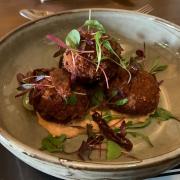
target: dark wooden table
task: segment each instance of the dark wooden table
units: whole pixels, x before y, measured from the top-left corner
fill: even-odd
[[[68,9],[81,8],[99,7],[108,8],[119,8],[126,9],[135,10],[139,8],[148,3],[151,4],[154,9],[151,14],[168,20],[180,25],[180,0],[57,0],[49,1],[45,3],[41,4],[39,0],[0,0],[0,37],[1,37],[9,31],[10,31],[14,28],[28,21],[19,16],[19,10],[26,8],[32,8],[48,10],[54,11],[56,12]]]
[[[19,15],[19,10],[29,8],[48,10],[57,12],[68,9],[81,8],[103,7],[104,8],[119,8],[124,9],[135,10],[143,6],[148,3],[155,9],[149,14],[151,14],[163,18],[179,25],[180,25],[180,0],[100,0],[57,0],[51,1],[41,4],[39,0],[0,0],[0,38],[8,32],[13,30],[13,29],[28,21]],[[51,177],[32,168],[22,162],[16,158],[8,152],[0,145],[0,180],[56,180],[56,178]]]

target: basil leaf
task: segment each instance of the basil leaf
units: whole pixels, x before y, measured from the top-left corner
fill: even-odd
[[[67,97],[66,102],[67,105],[76,105],[78,100],[75,94],[70,95],[72,96]]]
[[[151,114],[150,117],[159,118],[161,120],[165,121],[166,120],[173,119],[177,119],[172,113],[162,108],[158,107],[154,113],[155,114]]]
[[[66,37],[65,42],[66,40],[66,45],[72,48],[77,48],[80,42],[80,35],[79,31],[75,30],[77,29],[72,29],[74,30],[70,31]]]
[[[95,33],[94,39],[95,38],[96,47],[97,59],[97,67],[96,72],[98,70],[101,60],[102,56],[101,58],[102,54],[101,45],[100,41],[102,34],[102,32],[98,31]]]
[[[126,104],[127,102],[128,104],[128,99],[126,98],[118,100],[114,103],[118,106],[121,106]]]
[[[93,28],[97,29],[97,30],[102,32],[105,33],[105,30],[103,26],[99,21],[95,20],[86,20],[84,24],[84,26],[90,26],[88,27]]]
[[[103,101],[105,97],[104,91],[100,88],[97,88],[91,100],[91,104],[94,106],[99,106]]]
[[[112,141],[108,140],[107,143],[107,160],[111,160],[116,159],[122,154],[121,147],[116,143]]]
[[[64,148],[64,143],[67,137],[65,137],[67,136],[63,134],[60,136],[54,137],[51,135],[49,135],[42,140],[41,145],[41,150],[47,150],[47,151],[52,153],[55,152],[63,152]]]
[[[138,136],[142,138],[144,140],[152,147],[154,146],[150,140],[149,137],[143,134],[138,132],[135,132],[133,131],[134,132],[130,131],[126,130],[128,131],[126,132],[134,137],[138,137]]]

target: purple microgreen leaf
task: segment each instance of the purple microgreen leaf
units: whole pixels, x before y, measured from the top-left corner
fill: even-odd
[[[139,49],[137,50],[136,51],[136,55],[141,58],[144,58],[145,56],[144,51]]]
[[[120,132],[119,130],[120,136],[125,137],[126,135],[126,125],[125,121],[123,121],[120,126],[120,130],[119,128]]]
[[[159,86],[163,84],[161,83],[164,83],[164,80],[160,80],[158,83]]]
[[[30,84],[26,83],[28,84],[23,84],[20,86],[24,89],[32,89],[34,86],[34,84]]]
[[[16,89],[20,91],[31,89],[34,87],[34,84],[22,84]]]
[[[94,41],[87,39],[86,38],[86,43],[90,46],[92,46],[94,43]]]
[[[16,76],[18,82],[21,83],[23,82],[23,80],[25,77],[22,73],[18,73]]]
[[[92,151],[95,147],[97,145],[101,145],[104,139],[105,138],[101,135],[96,135],[93,131],[93,126],[91,124],[87,124],[87,134],[88,136],[87,141],[83,141],[78,151],[78,156],[83,160],[90,159],[90,156]],[[101,152],[101,147],[100,150]]]
[[[53,56],[54,58],[59,56],[63,53],[61,52],[63,51],[59,50],[55,52]]]
[[[44,75],[38,75],[40,76],[36,76],[35,81],[37,82],[42,80],[47,77],[51,77],[50,76]]]
[[[131,141],[124,136],[121,136],[121,134],[117,134],[110,128],[106,122],[98,112],[94,112],[92,116],[93,120],[97,123],[99,127],[101,132],[107,139],[115,142],[128,151],[130,151],[132,149],[133,145]]]
[[[143,46],[144,57],[145,55],[146,57],[146,43],[144,41]]]
[[[90,155],[92,151],[92,149],[88,144],[86,141],[83,141],[78,151],[78,155],[80,158],[80,159],[84,160],[88,160],[86,159],[90,160]]]
[[[16,96],[15,94],[15,98],[17,98],[21,96],[22,96],[28,92],[29,92],[30,89],[26,90],[23,90],[20,94],[19,92]]]
[[[49,34],[45,37],[48,37],[46,38],[53,42],[57,44],[58,46],[63,48],[66,49],[69,47],[59,38],[53,35]]]

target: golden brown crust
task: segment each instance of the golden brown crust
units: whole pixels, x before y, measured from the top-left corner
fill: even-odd
[[[112,101],[113,103],[120,99],[126,98],[128,99],[128,103],[122,106],[118,106],[114,104],[112,105],[111,103],[110,107],[117,111],[124,113],[130,114],[141,115],[147,114],[151,112],[156,109],[159,102],[159,85],[157,81],[155,76],[145,71],[141,70],[138,71],[134,74],[133,75],[131,80],[129,84],[127,83],[128,79],[128,75],[124,70],[120,71],[117,77],[114,81],[111,82],[110,87],[109,93],[110,93],[114,90],[118,90],[118,96],[114,97]]]

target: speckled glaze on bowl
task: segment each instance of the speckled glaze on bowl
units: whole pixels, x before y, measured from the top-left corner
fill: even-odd
[[[66,156],[62,154],[57,156],[43,152],[38,150],[42,138],[47,135],[46,131],[38,125],[31,113],[24,110],[20,101],[14,98],[16,92],[15,89],[17,85],[15,76],[17,72],[25,72],[34,68],[41,67],[46,67],[56,65],[56,61],[53,61],[52,55],[56,48],[54,45],[47,42],[45,36],[50,33],[58,35],[63,38],[70,29],[76,28],[84,22],[88,17],[88,9],[82,9],[63,12],[28,23],[22,26],[6,36],[0,42],[0,72],[1,84],[0,93],[1,97],[0,110],[0,143],[21,160],[33,167],[48,174],[61,178],[68,179],[138,179],[152,176],[157,174],[176,165],[180,162],[180,123],[173,120],[159,124],[155,124],[143,130],[150,138],[155,147],[151,148],[141,141],[136,141],[132,154],[139,157],[143,161],[138,161],[131,159],[125,159],[121,158],[116,161],[95,161],[83,162],[72,156]],[[157,78],[166,80],[161,89],[162,95],[161,103],[178,117],[180,117],[180,77],[180,59],[179,55],[180,47],[180,27],[159,18],[130,11],[110,9],[93,9],[93,18],[97,19],[102,22],[110,34],[127,40],[131,45],[138,46],[146,41],[147,49],[147,56],[151,59],[159,55],[162,61],[169,65],[169,69]],[[165,48],[156,45],[159,43],[164,44]],[[131,48],[125,45],[129,52]]]

